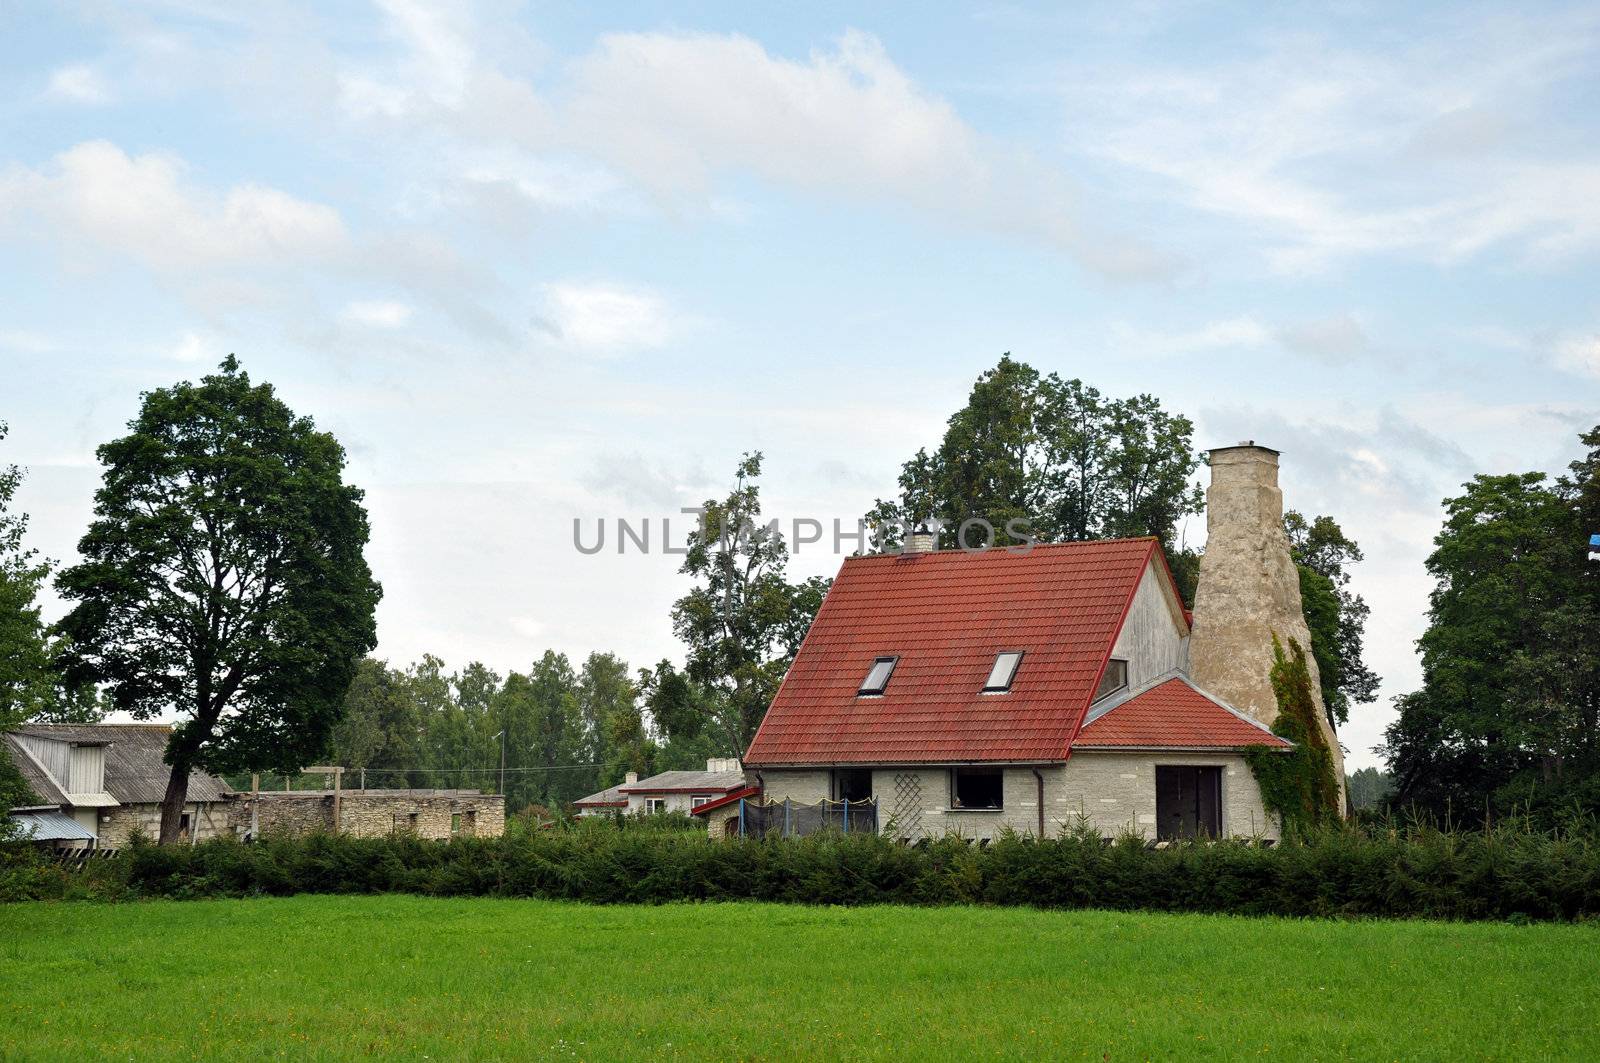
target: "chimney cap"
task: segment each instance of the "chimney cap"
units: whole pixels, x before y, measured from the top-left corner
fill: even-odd
[[[1257,443],[1253,440],[1245,440],[1231,445],[1211,448],[1205,453],[1209,455],[1238,450],[1252,450],[1263,451],[1276,456],[1282,453],[1275,449]]]

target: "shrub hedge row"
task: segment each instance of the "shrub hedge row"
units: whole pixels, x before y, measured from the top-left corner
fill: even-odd
[[[254,845],[225,841],[164,848],[142,844],[74,870],[12,851],[0,864],[0,899],[73,898],[128,899],[397,892],[445,896],[537,897],[603,903],[655,903],[692,900],[754,900],[816,904],[976,904],[1302,916],[1573,920],[1600,916],[1600,845],[1593,834],[1561,835],[1510,831],[1467,834],[1344,828],[1269,849],[1241,842],[1203,842],[1155,850],[1131,838],[1111,844],[1080,834],[1044,841],[1009,836],[982,847],[955,838],[909,847],[877,836],[824,834],[801,839],[714,841],[701,836],[616,830],[547,831],[512,837],[431,842],[413,839],[271,838]]]

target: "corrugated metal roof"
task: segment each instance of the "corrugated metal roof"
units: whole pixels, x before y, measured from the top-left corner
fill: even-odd
[[[110,744],[105,755],[105,791],[124,804],[159,803],[165,795],[170,769],[163,759],[171,728],[161,724],[112,724],[82,725],[26,724],[13,729],[17,732],[70,742]],[[213,802],[221,800],[232,791],[218,778],[197,770],[191,773],[187,798],[188,802]]]
[[[622,783],[572,802],[575,806],[584,807],[594,806],[601,807],[625,807],[628,802],[626,794],[622,793]]]
[[[1293,746],[1260,724],[1198,689],[1179,675],[1152,685],[1104,711],[1095,713],[1074,741],[1074,748],[1100,748],[1219,749],[1259,745],[1287,749]]]
[[[745,758],[747,765],[1060,761],[1065,759],[1144,570],[1160,552],[1155,538],[1038,545],[1023,554],[1000,549],[854,557],[845,561]],[[1011,649],[1026,652],[1007,694],[982,693],[997,653]],[[858,698],[856,694],[874,658],[899,657],[883,695]]]
[[[9,732],[3,737],[12,762],[37,798],[45,804],[60,805],[67,804],[68,800],[64,791],[41,765]]]
[[[10,814],[9,818],[21,827],[25,840],[38,841],[96,840],[96,835],[68,815],[57,810],[35,810],[31,811],[17,811]]]
[[[684,770],[675,770],[661,773],[631,784],[625,783],[616,788],[621,794],[635,794],[669,792],[721,793],[741,788],[746,784],[743,772],[715,772]]]

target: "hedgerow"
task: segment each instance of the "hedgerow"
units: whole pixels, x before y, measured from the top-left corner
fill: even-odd
[[[71,898],[108,899],[282,896],[299,893],[405,893],[444,896],[538,897],[604,904],[744,900],[818,904],[993,905],[1335,917],[1419,917],[1461,920],[1580,920],[1600,916],[1600,844],[1594,831],[1540,833],[1513,828],[1474,833],[1345,825],[1268,848],[1242,841],[1200,841],[1156,849],[1130,837],[1109,844],[1083,830],[1042,841],[1009,834],[984,847],[955,837],[908,846],[874,835],[824,833],[800,839],[716,840],[680,833],[592,829],[539,831],[501,838],[431,842],[408,837],[367,839],[333,836],[159,847],[143,843],[75,869],[24,854],[13,845],[0,864],[0,900]]]

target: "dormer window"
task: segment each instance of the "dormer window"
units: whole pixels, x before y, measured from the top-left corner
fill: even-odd
[[[883,656],[875,659],[858,691],[858,696],[883,694],[898,658],[894,656]]]
[[[1023,655],[1022,651],[1005,651],[998,654],[988,678],[983,688],[984,693],[997,693],[1009,691]]]
[[[1128,664],[1126,660],[1113,658],[1108,661],[1102,680],[1093,700],[1098,701],[1128,686]]]

